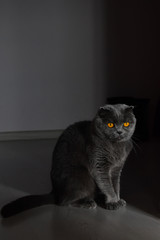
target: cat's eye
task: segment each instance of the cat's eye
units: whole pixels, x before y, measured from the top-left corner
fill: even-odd
[[[126,122],[123,124],[125,128],[126,127],[127,127],[131,124],[128,122]]]
[[[113,123],[109,123],[107,124],[109,128],[113,128],[114,126],[114,124]]]

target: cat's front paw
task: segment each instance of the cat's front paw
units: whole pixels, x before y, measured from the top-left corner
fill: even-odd
[[[105,208],[108,210],[115,210],[119,209],[120,206],[118,202],[107,202],[109,203],[105,203]]]
[[[121,207],[127,206],[126,205],[126,201],[122,199],[121,198],[118,202],[118,203],[120,206]]]
[[[118,200],[120,201],[114,202],[109,202],[107,203],[106,201],[105,208],[108,210],[116,210],[122,207],[126,206],[126,201],[122,199]]]
[[[83,199],[81,200],[80,200],[71,204],[70,205],[70,206],[82,208],[89,209],[96,209],[97,205],[95,201],[91,199]]]

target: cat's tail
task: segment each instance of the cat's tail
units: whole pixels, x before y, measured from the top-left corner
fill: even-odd
[[[36,195],[31,195],[23,197],[9,203],[2,207],[1,212],[1,214],[3,217],[4,218],[10,217],[26,210],[30,209],[44,205],[49,204],[54,204],[54,197],[52,193],[48,193],[50,194]]]

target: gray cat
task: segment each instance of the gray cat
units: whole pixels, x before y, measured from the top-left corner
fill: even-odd
[[[1,211],[2,217],[8,217],[28,209],[45,204],[49,204],[53,203],[58,205],[88,208],[96,208],[99,199],[103,199],[103,206],[104,208],[113,210],[126,205],[126,202],[120,198],[120,178],[121,172],[127,157],[132,149],[132,143],[131,138],[134,132],[136,124],[136,119],[133,113],[133,107],[122,104],[118,104],[116,105],[106,105],[100,108],[94,119],[91,121],[85,121],[76,123],[68,127],[63,133],[58,140],[55,148],[53,154],[52,168],[51,173],[52,189],[51,193],[42,195],[36,195],[26,196],[16,200],[4,206]]]

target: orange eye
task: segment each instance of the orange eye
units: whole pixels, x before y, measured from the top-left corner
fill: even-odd
[[[126,122],[123,124],[125,128],[126,127],[127,127],[131,124],[128,122]]]
[[[113,128],[114,126],[114,124],[113,123],[109,123],[107,124],[109,128]]]

